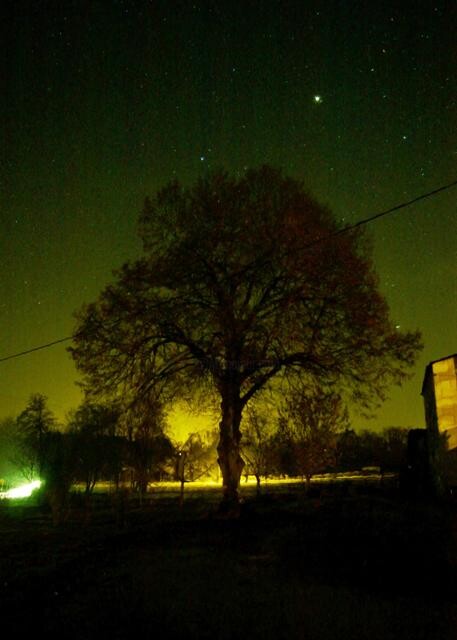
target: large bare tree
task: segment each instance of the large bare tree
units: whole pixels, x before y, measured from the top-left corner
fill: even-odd
[[[220,397],[221,414],[218,459],[223,479],[224,505],[236,507],[243,464],[240,454],[240,426],[243,410],[251,398],[277,376],[298,375],[334,384],[358,402],[366,405],[382,399],[389,384],[402,382],[420,347],[420,334],[399,332],[389,319],[388,305],[379,291],[369,246],[360,230],[342,233],[330,212],[307,193],[300,181],[289,178],[272,168],[263,166],[235,179],[222,171],[200,179],[189,189],[174,182],[146,201],[139,224],[144,256],[115,272],[115,282],[107,287],[95,302],[79,311],[74,346],[70,349],[88,390],[99,395],[127,394],[140,397],[168,381],[185,389],[208,383]]]

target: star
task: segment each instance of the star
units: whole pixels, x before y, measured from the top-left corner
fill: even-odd
[[[314,101],[317,105],[318,104],[322,102],[322,97],[319,95],[315,95],[314,97]]]

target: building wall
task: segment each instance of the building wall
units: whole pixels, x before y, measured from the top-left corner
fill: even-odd
[[[454,356],[432,363],[433,377],[434,397],[436,409],[436,416],[438,428],[440,432],[447,432],[449,449],[453,449],[457,447],[457,381],[456,358],[457,357]],[[426,417],[427,415],[427,399],[426,401]]]

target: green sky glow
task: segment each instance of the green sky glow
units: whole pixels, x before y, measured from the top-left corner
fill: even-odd
[[[210,168],[222,165],[235,172],[265,162],[282,167],[285,172],[303,178],[318,200],[329,205],[338,219],[353,222],[456,179],[457,5],[443,2],[404,3],[306,2],[165,2],[46,3],[2,2],[2,51],[4,92],[0,107],[2,139],[0,162],[1,198],[0,357],[71,334],[74,326],[72,312],[95,297],[110,278],[111,271],[139,252],[135,225],[144,197],[175,177],[187,183]],[[457,262],[456,189],[371,225],[375,259],[381,283],[398,326],[423,331],[425,347],[412,379],[401,390],[395,389],[375,420],[356,422],[376,428],[391,425],[422,425],[421,380],[426,362],[457,351]],[[0,365],[0,417],[19,412],[32,392],[45,393],[59,417],[79,402],[75,369],[63,345]]]

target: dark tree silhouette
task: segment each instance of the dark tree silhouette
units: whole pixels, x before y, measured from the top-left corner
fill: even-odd
[[[42,475],[44,482],[43,495],[51,509],[54,524],[59,524],[65,516],[68,496],[72,485],[75,479],[75,452],[72,439],[68,435],[56,430],[47,432],[44,437],[44,459],[42,471]]]
[[[160,191],[153,200],[146,200],[139,226],[144,249],[143,258],[123,266],[116,274],[116,281],[102,292],[98,300],[80,310],[72,354],[89,391],[102,395],[123,393],[138,396],[170,380],[184,388],[210,381],[220,398],[221,413],[218,458],[223,480],[224,506],[237,508],[239,482],[243,467],[240,448],[242,412],[250,399],[278,375],[302,375],[335,384],[364,406],[383,398],[388,384],[402,382],[420,347],[419,333],[401,333],[391,323],[385,298],[380,294],[368,247],[360,229],[338,234],[339,227],[329,211],[308,195],[300,182],[264,166],[236,179],[220,171],[201,179],[192,188],[184,188],[175,182]]]
[[[20,465],[24,475],[30,479],[37,477],[43,481],[42,496],[52,510],[53,521],[56,525],[61,521],[64,515],[68,494],[75,475],[75,454],[71,438],[57,430],[56,419],[48,407],[46,395],[34,394],[30,398],[25,410],[16,418],[19,456],[16,461]]]
[[[346,471],[352,471],[360,469],[368,464],[362,455],[361,446],[361,437],[351,428],[346,428],[338,437],[336,453],[337,457],[337,465],[339,470]]]
[[[384,442],[383,453],[381,464],[382,470],[399,471],[403,468],[406,463],[407,452],[408,428],[396,427],[392,426],[385,429],[382,434]]]
[[[70,417],[68,428],[73,437],[73,443],[75,455],[75,471],[78,480],[84,482],[86,497],[92,492],[97,482],[110,464],[114,466],[114,460],[109,459],[118,452],[112,445],[112,439],[115,435],[120,413],[119,408],[114,405],[108,405],[85,402]]]
[[[217,433],[209,431],[205,433],[190,433],[185,442],[175,442],[174,447],[175,471],[175,479],[180,482],[180,506],[184,501],[184,489],[185,483],[197,481],[201,478],[210,474],[215,462],[215,453],[217,441]]]
[[[27,478],[31,479],[35,476],[42,479],[46,455],[46,436],[56,425],[55,417],[49,409],[46,396],[39,394],[32,394],[26,407],[17,418],[18,434],[20,442],[20,455],[22,459],[22,469],[24,474]]]
[[[315,385],[305,389],[294,389],[281,410],[281,417],[290,441],[290,446],[294,456],[298,474],[305,478],[308,489],[313,475],[323,472],[327,467],[336,465],[337,435],[348,426],[348,415],[341,398],[336,392]]]
[[[407,445],[409,429],[400,427],[389,427],[380,432],[376,432],[365,429],[357,433],[352,429],[347,429],[339,435],[337,446],[337,465],[340,470],[350,471],[359,470],[365,467],[380,467],[382,471],[400,471],[406,463],[407,451]]]
[[[253,474],[256,479],[257,489],[257,495],[260,495],[261,476],[265,477],[273,471],[275,464],[273,453],[275,431],[274,430],[274,424],[270,416],[267,412],[268,408],[263,407],[262,409],[254,405],[250,405],[246,407],[242,446],[242,455],[247,464],[244,472]]]
[[[169,459],[173,458],[173,447],[168,437],[164,434],[165,426],[165,416],[162,404],[154,394],[148,394],[129,408],[123,417],[124,429],[126,431],[129,444],[129,458],[128,465],[133,473],[133,484],[139,495],[141,504],[144,496],[147,491],[149,482],[153,479],[155,473],[159,473],[160,467]]]

